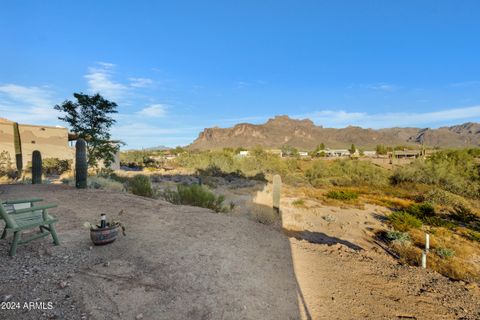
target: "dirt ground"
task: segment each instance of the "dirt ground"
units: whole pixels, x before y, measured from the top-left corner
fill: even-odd
[[[266,226],[250,219],[242,213],[248,206],[248,192],[240,188],[226,195],[238,202],[233,213],[217,214],[205,209],[185,206],[175,206],[160,200],[147,199],[124,193],[116,193],[98,190],[78,190],[64,185],[2,185],[0,189],[0,199],[41,197],[60,206],[50,212],[59,219],[58,228],[61,246],[53,246],[49,237],[19,246],[16,257],[7,257],[10,238],[0,241],[0,300],[21,303],[16,310],[0,309],[0,319],[360,319],[480,319],[480,293],[477,285],[451,281],[432,271],[400,265],[371,240],[373,231],[382,227],[383,208],[366,206],[365,210],[327,207],[301,209],[290,206],[292,199],[284,198],[281,226]],[[91,246],[88,231],[81,226],[86,221],[96,222],[101,212],[111,216],[124,209],[122,220],[127,226],[127,235],[106,246]],[[258,191],[252,200],[268,207],[268,189]],[[24,308],[24,302],[53,303],[52,308]]]

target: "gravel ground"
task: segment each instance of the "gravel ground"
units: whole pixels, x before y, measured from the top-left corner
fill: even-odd
[[[60,205],[50,213],[59,218],[58,229],[61,245],[54,247],[48,237],[19,246],[16,257],[8,257],[9,241],[0,241],[0,300],[20,304],[16,310],[0,309],[0,319],[337,319],[480,319],[480,291],[476,283],[454,282],[432,271],[401,265],[372,242],[373,229],[383,227],[377,217],[382,209],[370,207],[365,210],[322,207],[310,210],[300,210],[287,206],[291,199],[284,199],[283,227],[288,237],[277,228],[257,223],[238,213],[234,215],[217,214],[205,209],[185,206],[174,206],[166,202],[99,190],[78,190],[64,185],[2,185],[0,189],[0,199],[40,197]],[[114,214],[125,210],[122,220],[127,226],[127,234],[108,246],[92,247],[87,230],[82,228],[83,221],[97,221],[100,213]],[[248,194],[235,188],[236,193],[245,198]],[[257,194],[257,200],[270,197]]]

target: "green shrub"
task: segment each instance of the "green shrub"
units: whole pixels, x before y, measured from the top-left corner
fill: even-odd
[[[110,173],[109,176],[110,178],[123,184],[128,184],[129,179],[128,177],[119,175],[115,173]]]
[[[434,251],[437,255],[443,259],[446,259],[451,258],[455,255],[455,251],[451,249],[442,247],[434,249]]]
[[[147,197],[153,197],[154,193],[152,188],[151,181],[149,177],[144,175],[136,175],[128,181],[128,188],[130,192],[136,195]]]
[[[480,166],[476,158],[478,155],[478,149],[472,149],[468,150],[449,150],[436,152],[430,156],[425,160],[419,159],[409,165],[397,169],[391,177],[392,184],[398,184],[406,182],[410,182],[434,185],[449,192],[459,195],[474,198],[480,198]]]
[[[457,226],[454,223],[438,215],[437,214],[434,207],[429,203],[421,203],[417,204],[414,204],[408,207],[405,211],[411,215],[419,219],[424,223],[428,225],[439,227],[444,227],[449,229],[453,229]]]
[[[42,159],[42,170],[44,174],[49,175],[53,174],[56,175],[60,175],[65,172],[71,169],[73,161],[71,160],[64,160],[56,158],[44,158],[46,159]]]
[[[10,156],[9,152],[5,151],[1,151],[3,152],[0,152],[0,177],[6,177],[9,179],[14,179],[16,176],[16,170],[12,167],[13,163]]]
[[[420,219],[421,220],[425,220],[432,217],[435,217],[436,213],[434,207],[429,203],[421,203],[419,204],[414,204],[408,207],[406,210],[408,213]]]
[[[213,210],[216,212],[225,212],[229,210],[225,206],[224,208],[223,203],[225,199],[223,195],[216,196],[215,194],[204,187],[196,184],[191,185],[177,185],[177,190],[175,191],[168,189],[164,191],[162,195],[165,200],[174,204],[188,205],[206,208]]]
[[[350,191],[346,191],[340,190],[341,191],[331,190],[326,195],[327,199],[328,198],[345,201],[354,200],[358,198],[358,193]]]
[[[319,187],[327,185],[344,186],[356,186],[360,185],[377,186],[387,185],[388,181],[388,172],[385,170],[367,161],[353,161],[349,159],[347,160],[336,160],[332,161],[318,160],[314,161],[310,168],[305,171],[305,176],[310,183],[315,187]]]
[[[123,184],[117,181],[107,178],[95,176],[92,176],[87,178],[87,184],[88,188],[97,189],[107,190],[112,191],[121,192],[125,189]]]
[[[469,208],[470,206],[469,202],[463,197],[444,190],[438,188],[434,188],[423,195],[422,201],[428,202],[437,205],[450,208]]]
[[[393,227],[397,230],[400,231],[404,232],[414,228],[418,228],[422,227],[422,221],[417,218],[414,216],[404,211],[396,211],[391,214],[388,218]]]
[[[473,231],[469,231],[468,234],[468,238],[473,241],[480,242],[480,232]]]
[[[404,243],[408,242],[411,240],[409,234],[405,232],[393,231],[388,231],[386,234],[386,238],[390,241],[398,241]]]
[[[305,201],[302,199],[297,199],[293,201],[292,204],[293,206],[297,207],[301,207],[305,206]]]
[[[451,217],[456,220],[459,221],[466,223],[474,222],[474,221],[478,220],[478,218],[469,208],[463,207],[457,207],[450,212]]]

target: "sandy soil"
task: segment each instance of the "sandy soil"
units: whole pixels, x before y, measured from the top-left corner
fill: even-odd
[[[0,310],[0,319],[276,319],[480,319],[480,293],[477,285],[451,281],[431,271],[401,265],[372,242],[371,233],[382,226],[382,208],[368,207],[364,210],[323,207],[300,209],[289,206],[292,199],[284,198],[282,227],[266,226],[253,221],[242,215],[242,202],[247,208],[248,192],[240,189],[233,191],[241,196],[238,200],[237,209],[231,215],[217,214],[205,209],[171,205],[162,201],[142,198],[133,195],[95,190],[78,190],[59,185],[17,186],[0,186],[0,199],[40,196],[60,206],[51,213],[59,218],[58,230],[62,246],[53,246],[50,239],[44,238],[19,247],[16,258],[7,257],[8,241],[0,241],[0,299],[11,301],[52,301],[53,310]],[[112,215],[124,209],[123,221],[127,226],[127,235],[109,246],[91,247],[88,231],[81,228],[84,221],[96,221],[102,212]],[[268,185],[266,190],[260,190],[250,201],[268,202]]]

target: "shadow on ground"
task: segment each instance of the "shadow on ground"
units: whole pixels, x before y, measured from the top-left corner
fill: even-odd
[[[321,232],[314,232],[306,230],[304,231],[297,231],[293,230],[283,229],[283,233],[288,237],[293,237],[299,240],[305,240],[311,243],[320,244],[325,244],[331,246],[331,245],[340,244],[348,247],[356,251],[364,250],[363,248],[355,244],[345,240],[339,238],[333,237]]]
[[[134,319],[141,314],[144,319],[290,319],[311,318],[295,275],[289,239],[275,229],[250,220],[212,212],[202,208],[172,205],[163,201],[140,197],[129,194],[99,190],[80,190],[63,185],[1,185],[1,200],[20,198],[40,197],[59,206],[50,213],[59,219],[57,226],[61,246],[52,246],[50,239],[43,238],[19,247],[15,258],[7,257],[9,238],[0,242],[0,272],[1,293],[9,295],[16,301],[53,301],[54,308],[43,313],[11,310],[5,316],[9,319],[26,319],[59,318],[80,319],[84,317],[95,319]],[[122,221],[127,227],[127,234],[108,246],[90,247],[88,230],[81,229],[84,221],[96,221],[100,213],[115,214],[124,209]]]

